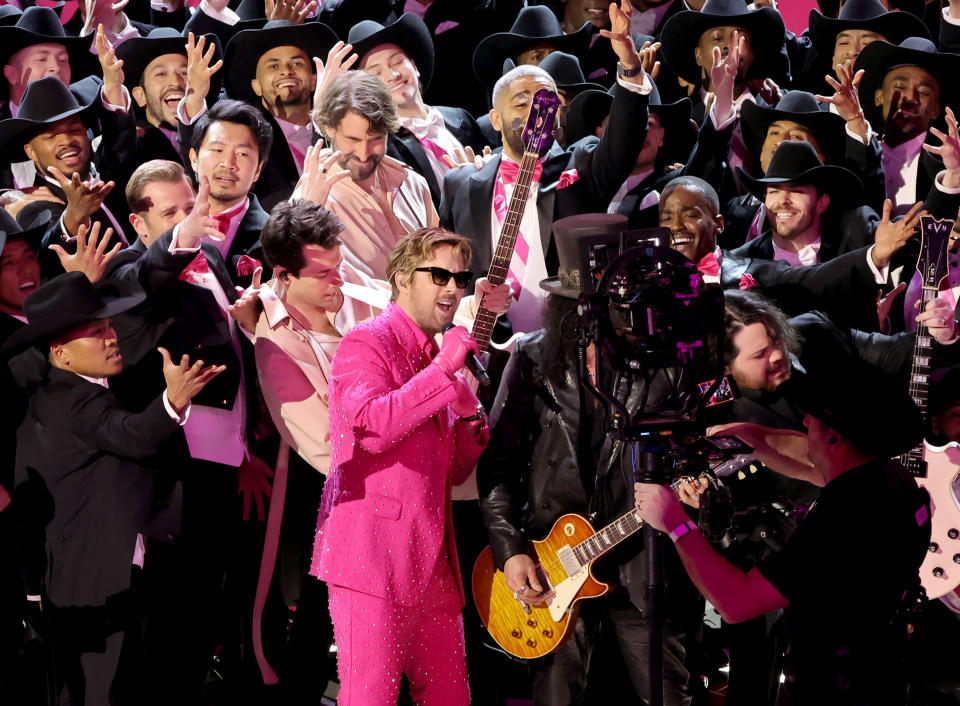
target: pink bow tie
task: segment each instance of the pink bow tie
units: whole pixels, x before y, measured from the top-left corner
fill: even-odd
[[[210,273],[209,265],[206,259],[204,252],[201,250],[195,257],[183,270],[180,275],[180,280],[188,281],[199,282],[202,276]]]
[[[715,254],[711,252],[704,256],[696,266],[702,275],[712,277],[719,278],[720,270],[720,264]]]
[[[500,166],[500,176],[505,184],[515,183],[519,175],[520,165],[514,162],[502,158]],[[543,168],[542,163],[538,161],[534,169],[533,180],[539,184],[542,174]]]

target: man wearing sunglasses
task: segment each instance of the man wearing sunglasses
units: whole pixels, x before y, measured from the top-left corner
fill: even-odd
[[[355,327],[341,341],[332,367],[329,390],[331,466],[320,511],[311,573],[328,584],[330,609],[337,644],[341,703],[396,703],[402,672],[407,674],[414,703],[459,706],[469,704],[462,617],[464,598],[452,522],[451,488],[467,478],[489,438],[485,413],[463,375],[466,356],[478,348],[464,327],[443,328],[451,322],[471,277],[467,269],[472,253],[467,239],[438,228],[426,228],[401,239],[388,258],[387,273],[392,290],[391,302],[381,316]],[[442,346],[438,347],[434,337],[443,332]]]

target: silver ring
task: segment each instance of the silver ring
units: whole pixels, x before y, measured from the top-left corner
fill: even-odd
[[[522,586],[521,586],[518,592],[521,594],[524,593],[528,586],[524,585]]]
[[[514,592],[513,594],[513,598],[517,600],[519,600],[519,594],[518,592]]]

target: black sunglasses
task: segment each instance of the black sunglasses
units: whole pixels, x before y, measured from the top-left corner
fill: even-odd
[[[435,285],[442,287],[447,285],[452,276],[458,289],[464,289],[468,286],[474,274],[469,271],[464,271],[453,273],[443,268],[437,267],[421,267],[413,270],[419,272],[429,272]]]

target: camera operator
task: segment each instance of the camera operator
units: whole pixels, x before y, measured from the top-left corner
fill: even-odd
[[[541,584],[527,541],[544,537],[560,515],[573,512],[590,517],[596,530],[627,513],[632,506],[632,473],[629,450],[622,441],[606,436],[605,411],[584,389],[578,366],[577,343],[583,322],[577,310],[580,285],[577,256],[580,237],[619,233],[628,221],[624,216],[587,214],[563,219],[554,224],[560,260],[560,276],[540,282],[548,294],[544,311],[544,329],[521,337],[508,363],[491,414],[491,442],[477,469],[481,501],[495,565],[504,571],[507,586],[529,604],[542,604],[547,587]],[[637,696],[650,699],[648,624],[643,596],[648,580],[642,537],[639,533],[625,540],[595,567],[598,580],[618,583],[611,594],[583,603],[573,636],[550,654],[534,661],[534,704],[578,704],[587,688],[590,659],[601,629],[611,629]],[[676,553],[665,547],[664,564],[665,601],[663,635],[664,704],[691,704],[689,673],[685,665],[686,639],[699,627],[704,603],[679,566]],[[587,351],[587,373],[596,381],[597,376],[634,414],[648,394],[646,410],[655,410],[672,388],[667,373],[657,373],[648,389],[639,378],[596,368],[593,345]],[[589,684],[590,692],[603,691],[599,684]]]

